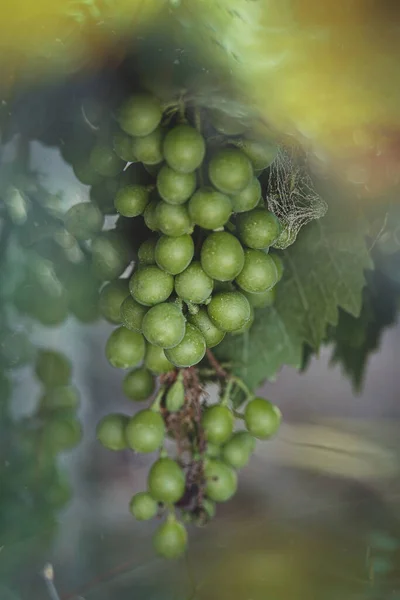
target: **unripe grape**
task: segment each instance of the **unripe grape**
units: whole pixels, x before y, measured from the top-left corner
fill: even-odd
[[[242,139],[240,145],[241,149],[250,160],[253,166],[254,170],[260,171],[265,169],[270,166],[275,159],[278,153],[278,146],[272,142],[268,143],[264,141],[260,142],[255,140],[247,139]]]
[[[258,293],[263,292],[271,288],[277,283],[278,277],[277,269],[274,261],[270,255],[260,250],[250,249],[244,250],[244,265],[242,270],[236,278],[236,283],[244,290],[251,293]]]
[[[280,425],[282,415],[279,409],[269,401],[261,397],[257,397],[247,403],[244,414],[246,426],[250,434],[259,439],[267,439],[276,433]]]
[[[72,372],[71,362],[61,353],[54,350],[40,349],[37,354],[36,357],[35,373],[39,380],[43,383],[45,387],[49,388],[66,385],[69,383]]]
[[[122,187],[116,194],[114,201],[115,208],[120,215],[131,218],[141,215],[144,211],[149,201],[149,190],[144,185],[132,184]]]
[[[129,508],[132,515],[139,521],[149,520],[156,516],[158,509],[158,504],[152,497],[148,492],[139,492],[133,496],[130,502]]]
[[[249,211],[256,207],[261,197],[261,185],[257,177],[253,177],[249,184],[239,193],[231,196],[231,200],[233,212],[238,213]]]
[[[39,404],[41,412],[42,411],[71,410],[76,410],[78,407],[80,402],[78,389],[71,385],[60,385],[47,389],[47,390],[40,399]]]
[[[130,295],[124,301],[121,306],[120,311],[121,319],[122,323],[126,328],[136,332],[142,332],[142,323],[144,316],[149,309],[135,301]]]
[[[174,370],[174,366],[167,358],[163,349],[160,347],[147,343],[146,346],[146,351],[144,361],[145,366],[154,373],[158,375],[164,373]]]
[[[90,154],[89,162],[91,167],[102,176],[109,177],[114,177],[121,173],[126,163],[119,158],[111,148],[103,144],[96,144],[93,148]]]
[[[202,426],[205,432],[206,438],[209,442],[216,444],[222,444],[230,438],[232,434],[234,423],[234,418],[232,412],[228,407],[219,405],[208,407],[204,412],[202,418]]]
[[[141,304],[148,306],[152,306],[165,301],[171,294],[173,290],[174,284],[173,276],[160,269],[154,265],[148,265],[136,271],[131,278],[129,284],[130,291],[134,299]]]
[[[119,233],[115,231],[108,231],[102,233],[93,240],[91,245],[92,255],[92,263],[95,274],[102,280],[111,280],[120,277],[130,262],[130,255],[129,248],[125,240],[121,237]]]
[[[180,273],[186,269],[192,260],[194,252],[194,243],[192,237],[187,234],[177,237],[161,236],[158,241],[155,250],[155,260],[160,268],[173,275]]]
[[[100,292],[99,301],[99,310],[103,317],[112,323],[116,324],[121,323],[121,307],[123,302],[129,295],[128,279],[119,279],[105,285]]]
[[[237,194],[246,188],[249,184],[253,176],[253,169],[250,161],[244,153],[239,150],[232,148],[224,148],[216,153],[211,160],[209,164],[208,174],[211,182],[217,189],[226,194]]]
[[[126,162],[136,162],[136,158],[133,151],[132,146],[132,137],[121,130],[119,130],[114,133],[112,143],[113,141],[113,149],[117,156]]]
[[[243,244],[250,248],[259,249],[269,248],[277,239],[281,231],[281,226],[279,221],[273,213],[263,208],[256,208],[251,211],[239,214],[236,221],[238,235]]]
[[[274,302],[276,295],[276,287],[273,287],[261,293],[251,293],[243,291],[243,293],[249,301],[249,302],[254,308],[258,308],[271,306]]]
[[[182,124],[175,127],[169,131],[164,140],[163,149],[165,159],[169,167],[180,173],[189,173],[195,171],[201,164],[204,158],[205,152],[205,143],[204,139],[196,129],[188,125]]]
[[[183,339],[185,332],[185,319],[181,310],[176,304],[170,303],[160,303],[149,310],[143,318],[142,327],[143,333],[147,341],[154,345],[164,348],[171,348],[177,345]]]
[[[175,412],[179,411],[183,407],[185,400],[185,390],[183,382],[178,378],[171,386],[167,392],[165,401],[166,407],[169,412]]]
[[[108,339],[106,345],[106,356],[108,360],[113,367],[124,369],[136,366],[138,364],[143,360],[145,351],[145,342],[143,336],[139,333],[129,330],[122,326],[114,330]]]
[[[109,414],[102,418],[100,422],[98,423],[96,431],[97,438],[102,445],[106,448],[115,451],[124,450],[127,446],[125,435],[125,429],[129,419],[126,415],[116,413],[114,414]]]
[[[200,310],[195,314],[188,316],[188,321],[198,328],[202,334],[206,342],[207,347],[211,348],[218,345],[225,338],[225,333],[216,327],[209,317],[206,308],[200,308]]]
[[[255,439],[247,431],[240,431],[233,434],[232,436],[222,448],[222,457],[224,461],[235,469],[239,469],[245,466],[248,462],[251,455],[255,448]]]
[[[137,160],[145,164],[152,165],[156,165],[162,162],[163,158],[162,148],[162,144],[164,132],[161,128],[157,128],[148,135],[139,137],[134,137],[132,143],[132,149]]]
[[[187,544],[187,533],[183,524],[172,518],[168,518],[167,521],[160,525],[153,537],[153,544],[157,554],[167,559],[175,559],[180,557],[185,552]]]
[[[181,368],[193,366],[202,360],[206,351],[206,345],[205,340],[200,331],[195,327],[189,323],[187,323],[184,337],[178,345],[165,351],[166,357],[177,367]]]
[[[214,282],[212,278],[208,276],[201,266],[200,262],[195,261],[190,264],[183,272],[178,274],[175,279],[175,291],[180,298],[186,302],[190,302],[195,304],[199,304],[205,301],[212,294]]]
[[[156,260],[155,259],[155,250],[158,240],[158,236],[152,236],[146,240],[139,246],[138,251],[138,260],[141,266],[155,264]]]
[[[213,297],[207,308],[208,314],[214,325],[223,331],[232,332],[244,326],[251,317],[251,312],[250,305],[246,297],[239,292],[221,292]]]
[[[118,112],[117,118],[120,125],[123,130],[130,135],[135,136],[146,136],[156,129],[160,123],[162,118],[162,109],[159,100],[150,94],[135,94],[123,103]]]
[[[204,472],[206,479],[206,495],[212,500],[216,502],[224,502],[230,499],[235,494],[237,487],[237,475],[233,469],[221,461],[216,459],[206,461]]]
[[[159,194],[164,201],[171,204],[183,204],[191,197],[196,187],[196,176],[194,172],[186,173],[180,173],[171,169],[168,165],[164,165],[157,174],[157,189]]]
[[[231,281],[239,274],[243,267],[244,261],[244,251],[238,239],[230,233],[224,232],[216,232],[209,235],[203,243],[201,250],[201,265],[205,272],[212,278],[221,281]]]
[[[177,462],[169,458],[159,458],[151,467],[148,477],[148,488],[153,498],[163,503],[172,504],[180,500],[184,493],[185,489],[185,475],[182,469]]]
[[[147,205],[143,214],[145,223],[148,228],[152,231],[159,231],[158,218],[156,212],[157,207],[159,203],[159,200],[153,198]]]
[[[122,386],[124,394],[129,398],[136,401],[143,401],[150,397],[154,391],[155,387],[155,381],[154,377],[148,369],[144,367],[140,367],[128,373],[125,377]]]
[[[230,198],[224,194],[210,187],[202,187],[195,192],[190,199],[188,205],[188,209],[190,217],[193,223],[205,229],[216,229],[224,226],[229,219],[232,212],[232,204]]]
[[[164,440],[165,434],[165,427],[163,419],[160,413],[152,411],[151,409],[145,409],[135,414],[129,421],[125,430],[125,436],[129,447],[139,453],[150,453],[160,448]]]
[[[82,427],[80,421],[74,417],[69,415],[58,415],[55,412],[54,417],[46,420],[46,426],[43,431],[43,442],[45,447],[51,452],[57,453],[74,448],[80,441],[82,437]]]
[[[155,215],[157,226],[163,234],[176,237],[193,232],[193,225],[186,205],[175,205],[169,204],[163,201],[159,201],[155,209]]]

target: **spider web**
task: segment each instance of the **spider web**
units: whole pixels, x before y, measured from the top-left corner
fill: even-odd
[[[268,184],[268,191],[266,200],[269,210],[277,216],[283,225],[282,233],[274,244],[276,248],[283,249],[293,244],[301,228],[312,220],[321,218],[326,214],[328,206],[315,189],[311,177],[305,168],[296,162],[293,151],[280,149],[276,158],[270,168]]]

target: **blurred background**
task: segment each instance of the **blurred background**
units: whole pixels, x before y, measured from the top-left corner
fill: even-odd
[[[24,465],[3,460],[14,432],[7,436],[8,421],[4,420],[0,436],[0,600],[56,600],[53,589],[41,574],[47,562],[54,566],[56,588],[61,600],[141,599],[146,600],[254,600],[353,599],[400,600],[400,431],[399,374],[400,329],[391,317],[368,362],[361,391],[357,393],[339,365],[332,364],[332,346],[326,344],[303,373],[284,367],[275,382],[266,384],[259,392],[280,406],[285,420],[276,439],[260,444],[249,466],[241,472],[238,494],[229,503],[218,506],[218,518],[202,529],[191,528],[189,553],[184,559],[168,564],[154,556],[150,539],[155,523],[137,523],[127,510],[132,494],[145,488],[148,468],[154,457],[108,452],[95,441],[97,420],[111,411],[133,414],[135,406],[121,395],[122,374],[108,365],[103,348],[113,325],[85,322],[73,313],[59,326],[55,317],[49,329],[35,322],[28,332],[32,343],[61,350],[73,362],[73,380],[81,399],[78,413],[85,433],[80,445],[59,459],[71,487],[71,498],[53,515],[29,507],[26,520],[13,510],[14,487],[19,491]],[[153,85],[160,94],[178,90],[190,73],[200,104],[209,101],[208,90],[213,90],[214,105],[251,116],[261,107],[264,111],[263,128],[276,127],[275,135],[293,138],[306,150],[315,171],[346,187],[346,192],[365,199],[374,191],[384,204],[397,193],[400,157],[398,135],[398,41],[395,3],[337,3],[327,3],[326,14],[313,2],[289,2],[275,10],[274,3],[245,2],[258,7],[263,24],[269,14],[271,30],[296,35],[280,72],[272,59],[286,44],[281,40],[274,48],[236,44],[252,32],[257,13],[239,21],[250,27],[242,30],[226,18],[224,1],[214,3],[215,17],[207,2],[199,2],[203,17],[199,28],[207,55],[219,40],[216,57],[202,58],[198,48],[171,43],[160,28],[144,34],[158,11],[154,2],[120,3],[114,12],[108,3],[68,3],[79,29],[68,29],[68,47],[59,28],[65,6],[61,3],[51,11],[45,2],[37,3],[37,14],[21,0],[22,26],[15,7],[3,8],[3,51],[12,53],[2,67],[2,150],[3,166],[27,159],[17,135],[39,139],[29,143],[29,166],[53,199],[62,191],[63,209],[89,198],[89,187],[79,181],[66,157],[71,139],[81,145],[82,119],[59,132],[56,119],[79,99],[88,98],[83,115],[91,128],[106,105],[132,86],[135,77],[153,82],[155,74],[166,73]],[[40,390],[29,365],[13,370],[11,403],[13,416],[20,419],[33,413]],[[163,3],[164,16],[184,24],[189,38],[199,14],[194,2]],[[19,273],[18,253],[9,269],[2,268],[1,285],[5,295]],[[390,274],[398,279],[398,239],[389,239]],[[22,41],[26,35],[27,49],[36,48],[35,61],[26,68]],[[132,59],[116,77],[116,67],[133,44]],[[241,54],[240,69],[228,74],[235,48]],[[317,43],[326,52],[316,64],[312,61]],[[205,38],[205,12],[214,28]],[[237,90],[246,84],[250,92],[246,101]],[[10,181],[7,168],[1,171],[2,184]],[[45,44],[39,30],[38,21],[48,33]],[[21,237],[31,235],[28,218]],[[18,332],[18,316],[7,315]],[[55,35],[63,51],[54,54]],[[291,78],[292,68],[306,78]],[[238,1],[237,12],[243,16],[243,3]],[[276,90],[270,102],[266,101],[270,89]],[[299,98],[295,111],[290,97]],[[362,77],[353,77],[362,64]],[[35,305],[35,290],[28,298]],[[115,217],[106,217],[110,228]]]

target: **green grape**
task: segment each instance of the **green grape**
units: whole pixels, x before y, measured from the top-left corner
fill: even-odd
[[[146,351],[144,361],[145,366],[149,369],[154,373],[158,375],[171,371],[175,368],[173,364],[169,361],[165,355],[164,350],[160,347],[147,343],[146,346]]]
[[[86,240],[92,238],[101,231],[104,223],[104,217],[99,208],[95,205],[89,202],[81,202],[71,207],[64,216],[64,225],[68,232],[78,240]]]
[[[96,432],[97,438],[104,447],[110,450],[117,451],[124,450],[127,446],[125,435],[125,431],[129,418],[125,415],[117,413],[113,413],[107,415],[101,419],[97,426]]]
[[[239,274],[243,267],[244,261],[244,252],[242,246],[235,236],[226,232],[216,232],[209,235],[203,243],[201,250],[201,265],[205,272],[212,278],[223,282],[233,280]]]
[[[221,450],[222,449],[220,445],[213,444],[208,441],[207,442],[206,449],[206,453],[207,457],[214,458],[220,458]]]
[[[149,201],[149,189],[144,186],[136,184],[132,184],[123,187],[118,191],[114,201],[115,208],[120,215],[127,217],[135,217],[141,215],[144,211]]]
[[[102,233],[92,241],[91,249],[92,251],[92,263],[95,275],[102,280],[110,280],[118,278],[125,270],[129,264],[130,260],[130,251],[126,241],[122,238],[118,232],[112,230]]]
[[[269,401],[259,397],[257,397],[247,403],[244,414],[246,426],[250,434],[259,439],[267,439],[276,433],[280,425],[282,415],[279,409]]]
[[[156,262],[155,253],[155,249],[159,238],[156,236],[152,236],[146,240],[139,246],[138,251],[138,260],[141,266],[155,264]]]
[[[159,201],[155,209],[155,215],[157,224],[160,231],[166,235],[176,237],[193,232],[193,225],[187,207],[184,205],[175,205],[169,204],[163,201]]]
[[[250,305],[246,297],[239,292],[222,292],[213,296],[210,303],[207,308],[208,314],[214,325],[223,331],[230,332],[234,331],[243,327],[251,317],[251,312]]]
[[[250,317],[249,319],[242,327],[231,332],[231,335],[239,335],[243,334],[248,331],[251,327],[254,321],[255,317],[254,309],[250,302],[249,301],[250,309]]]
[[[267,254],[260,250],[246,249],[244,252],[245,259],[243,269],[237,277],[236,282],[243,290],[252,293],[261,293],[271,288],[277,283],[278,275],[274,260]]]
[[[181,342],[176,346],[165,351],[166,357],[177,367],[181,368],[193,366],[202,360],[206,351],[206,344],[204,338],[198,329],[189,323],[186,326],[185,334]]]
[[[216,503],[208,498],[203,498],[202,504],[202,508],[205,512],[208,518],[211,519],[215,517],[216,513]]]
[[[160,448],[164,440],[165,434],[165,426],[161,414],[150,409],[145,409],[135,414],[129,421],[125,430],[125,434],[128,446],[137,452],[142,453],[150,453]]]
[[[179,377],[171,386],[168,390],[166,396],[165,403],[166,407],[169,412],[176,412],[180,411],[184,404],[185,400],[185,389],[182,381]]]
[[[176,276],[175,281],[175,290],[178,296],[184,301],[199,304],[208,299],[212,292],[214,284],[212,278],[207,275],[200,262],[194,261],[181,273]]]
[[[149,472],[148,479],[148,489],[153,498],[160,502],[171,504],[178,502],[184,494],[185,488],[185,476],[184,472],[177,462],[169,458],[161,458],[154,462]]]
[[[161,121],[162,117],[162,110],[161,105],[157,98],[148,94],[135,94],[123,103],[118,112],[117,119],[123,131],[133,136],[147,136],[157,128]]]
[[[196,175],[194,172],[186,173],[180,173],[173,170],[168,165],[164,165],[157,174],[157,190],[162,199],[168,203],[173,204],[184,204],[191,196],[196,188]]]
[[[172,275],[177,275],[186,269],[192,260],[194,253],[194,243],[192,237],[187,234],[176,237],[172,237],[164,235],[159,238],[155,250],[155,261],[160,268]]]
[[[96,144],[90,153],[89,162],[94,171],[105,177],[114,177],[123,171],[126,163],[119,158],[111,148],[103,144]]]
[[[277,275],[278,277],[277,282],[279,282],[282,278],[284,270],[284,268],[282,260],[278,254],[274,252],[269,255],[274,262],[277,270]]]
[[[216,229],[224,226],[231,216],[232,210],[232,204],[230,198],[224,194],[210,187],[202,187],[197,190],[190,199],[188,206],[189,214],[193,223],[205,229]]]
[[[150,201],[147,205],[145,210],[143,214],[145,223],[148,229],[152,231],[159,231],[158,217],[156,211],[157,207],[159,203],[159,200],[155,199]]]
[[[123,302],[129,295],[129,285],[127,279],[119,279],[106,284],[101,290],[99,298],[99,306],[100,314],[107,320],[112,323],[117,324],[121,323],[122,319],[121,314],[121,307]]]
[[[163,161],[162,144],[164,132],[161,128],[158,128],[148,135],[143,137],[133,137],[132,148],[137,160],[145,164],[152,165],[157,165]]]
[[[249,184],[242,191],[235,195],[231,196],[231,200],[233,212],[238,213],[249,211],[256,207],[259,202],[261,198],[261,185],[259,181],[256,177],[253,177]]]
[[[168,165],[174,170],[180,173],[189,173],[194,171],[202,164],[205,154],[205,141],[201,134],[194,128],[188,125],[181,124],[170,130],[165,137],[163,147],[164,157]]]
[[[132,137],[121,130],[119,130],[114,133],[113,138],[113,149],[117,156],[126,162],[136,162],[137,159],[134,153],[132,145]]]
[[[100,183],[92,186],[90,190],[90,199],[93,204],[97,206],[104,215],[114,215],[116,212],[114,204],[114,199],[119,187],[119,180],[112,178],[108,178]]]
[[[129,508],[131,513],[138,521],[142,521],[149,520],[156,516],[158,509],[158,504],[152,497],[148,492],[139,492],[133,496],[130,502]]]
[[[281,229],[279,221],[274,214],[263,208],[256,208],[251,211],[238,215],[236,223],[238,235],[243,244],[250,248],[259,249],[267,248],[273,244],[279,236]]]
[[[206,308],[200,308],[200,310],[195,314],[188,316],[188,321],[200,330],[206,342],[207,347],[211,348],[221,343],[225,336],[225,332],[218,329],[213,323],[209,317]]]
[[[234,470],[223,462],[216,459],[206,461],[204,472],[206,479],[206,486],[205,490],[209,499],[216,502],[224,502],[230,499],[235,493],[237,489],[237,476]]]
[[[90,186],[99,184],[102,179],[101,175],[90,165],[88,161],[82,161],[73,165],[73,170],[76,177],[80,182],[86,185],[90,185]]]
[[[30,362],[34,356],[34,349],[28,337],[24,332],[10,331],[5,332],[3,331],[0,338],[0,364],[7,368],[16,368],[24,365]]]
[[[122,326],[114,330],[108,339],[106,345],[106,356],[108,360],[113,367],[124,369],[136,366],[143,360],[145,351],[145,342],[143,337],[140,333],[132,331]]]
[[[173,290],[174,282],[173,276],[165,272],[155,265],[149,265],[141,268],[134,273],[129,282],[130,292],[136,301],[146,306],[152,306],[165,301],[171,294]]]
[[[47,390],[41,398],[39,403],[41,410],[47,411],[60,410],[75,410],[78,408],[80,401],[78,389],[71,385],[63,385],[61,384],[56,387],[53,387]]]
[[[54,350],[42,349],[37,352],[36,358],[35,373],[39,380],[43,383],[45,387],[50,388],[62,385],[67,385],[71,379],[72,369],[70,361],[61,353]]]
[[[167,521],[160,525],[156,531],[153,538],[153,543],[156,553],[165,559],[175,559],[180,557],[185,552],[187,544],[187,533],[183,524],[175,520],[175,518],[168,518]]]
[[[144,316],[148,310],[148,308],[138,303],[130,296],[124,300],[121,306],[120,310],[121,320],[123,325],[128,329],[138,332],[142,332],[142,324]]]
[[[226,136],[232,136],[241,135],[247,128],[245,124],[238,119],[229,115],[222,111],[214,109],[215,110],[210,111],[210,119],[211,123],[216,130],[220,133]]]
[[[273,287],[261,293],[251,293],[243,291],[243,293],[248,299],[250,304],[255,308],[269,307],[273,304],[276,296],[276,287]]]
[[[240,144],[240,148],[249,158],[253,166],[254,170],[260,171],[270,166],[277,156],[279,148],[272,142],[261,142],[249,139],[243,139]]]
[[[185,319],[181,309],[175,303],[161,303],[149,309],[143,319],[142,326],[143,334],[148,342],[154,345],[164,348],[172,348],[181,342],[185,334]]]
[[[140,367],[128,373],[125,377],[122,385],[124,394],[129,398],[136,401],[140,401],[145,400],[151,396],[155,388],[155,381],[154,377],[146,367]]]
[[[47,420],[43,432],[43,440],[46,448],[48,448],[52,453],[56,453],[71,449],[80,443],[82,436],[82,429],[80,421],[74,417],[69,415],[56,415],[52,418]]]
[[[249,459],[255,448],[255,438],[245,431],[240,431],[233,434],[232,436],[222,448],[222,457],[224,461],[235,469],[239,469],[247,465]]]
[[[207,440],[213,444],[220,445],[226,442],[232,435],[234,423],[234,418],[230,409],[226,406],[219,405],[215,405],[207,408],[204,412],[202,418],[202,424]]]
[[[244,153],[239,150],[232,148],[224,148],[216,153],[211,160],[209,164],[208,172],[211,183],[220,191],[226,194],[237,194],[246,188],[251,182],[253,175],[253,169],[250,161]]]

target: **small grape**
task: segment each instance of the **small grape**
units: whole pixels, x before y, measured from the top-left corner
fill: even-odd
[[[124,301],[121,306],[120,311],[121,319],[122,323],[126,328],[136,332],[142,332],[142,324],[144,316],[149,309],[135,301],[130,295]]]
[[[123,302],[129,295],[129,289],[128,280],[124,279],[119,279],[106,284],[101,290],[99,298],[99,309],[102,316],[107,320],[112,323],[118,324],[121,323],[121,307]]]
[[[179,377],[171,386],[166,394],[166,398],[165,403],[166,407],[169,412],[178,412],[183,407],[185,400],[185,389],[182,381]]]
[[[221,461],[216,459],[208,461],[205,466],[204,472],[206,479],[206,495],[212,500],[216,502],[224,502],[230,499],[235,493],[237,489],[237,475],[233,469]]]
[[[147,341],[154,345],[164,348],[172,348],[181,342],[185,333],[185,319],[181,310],[176,304],[170,303],[161,303],[149,309],[144,317],[142,325],[143,333]]]
[[[125,430],[125,436],[129,447],[139,453],[150,453],[160,448],[164,440],[165,434],[165,427],[163,419],[160,413],[152,411],[151,409],[145,409],[135,414],[129,421]]]
[[[247,431],[240,431],[233,434],[232,436],[222,448],[222,457],[224,461],[235,469],[239,469],[245,466],[248,462],[251,455],[255,448],[255,439]]]
[[[251,312],[250,305],[246,297],[239,292],[222,292],[213,296],[211,301],[207,308],[208,314],[214,325],[223,331],[232,332],[244,326],[251,317]]]
[[[152,306],[165,301],[172,293],[174,285],[174,277],[154,265],[148,265],[136,271],[131,278],[129,283],[130,291],[134,299],[141,304],[148,306]]]
[[[154,264],[156,263],[155,256],[155,249],[158,241],[158,237],[153,236],[143,242],[139,247],[138,252],[138,259],[141,266]]]
[[[194,252],[194,243],[192,237],[187,234],[177,237],[161,236],[158,241],[155,250],[155,260],[158,266],[165,271],[173,275],[179,274],[187,268],[193,258]]]
[[[157,174],[157,189],[159,194],[164,201],[171,204],[183,204],[189,199],[195,190],[196,186],[196,176],[194,172],[186,173],[180,173],[171,169],[168,165],[164,165]]]
[[[136,366],[138,364],[143,360],[145,351],[145,344],[144,337],[139,333],[130,330],[122,326],[114,330],[108,339],[106,345],[106,356],[108,360],[113,367],[124,369]]]
[[[231,196],[231,200],[233,212],[238,213],[249,211],[256,207],[261,197],[261,185],[257,177],[253,177],[249,184],[242,191],[235,195]]]
[[[155,387],[155,381],[154,377],[146,367],[140,367],[128,373],[125,377],[122,385],[124,394],[129,398],[136,401],[140,401],[145,400],[153,394]]]
[[[244,251],[239,241],[232,234],[225,232],[216,232],[209,235],[205,240],[201,249],[201,265],[205,272],[212,278],[221,281],[231,281],[239,274],[243,267],[244,261]]]
[[[243,244],[250,248],[259,249],[267,248],[273,244],[279,236],[281,229],[280,222],[274,214],[263,208],[256,208],[251,211],[244,213],[238,215],[236,223],[238,235]]]
[[[280,425],[282,415],[279,409],[269,401],[257,396],[247,404],[244,413],[246,426],[250,434],[259,439],[267,439],[276,433]]]
[[[91,167],[99,174],[106,177],[114,177],[121,173],[126,163],[119,158],[111,148],[103,144],[96,144],[93,148],[90,154],[89,161]]]
[[[219,405],[208,407],[204,412],[202,418],[202,424],[207,440],[212,443],[220,445],[226,442],[232,435],[234,423],[234,418],[232,413],[228,407]]]
[[[160,201],[155,208],[155,217],[157,225],[161,232],[166,235],[176,237],[193,232],[193,225],[186,205],[175,205],[169,204],[163,201]]]
[[[139,492],[133,496],[130,502],[129,508],[132,515],[139,521],[149,520],[156,516],[158,509],[158,504],[152,497],[148,492]]]
[[[96,432],[97,438],[104,447],[110,450],[117,451],[125,449],[127,445],[125,437],[125,429],[129,419],[126,415],[115,413],[107,415],[101,419],[97,426]]]
[[[175,559],[180,557],[185,552],[187,544],[187,533],[183,524],[173,519],[167,519],[167,521],[160,525],[153,537],[153,543],[157,554],[167,559]]]
[[[212,278],[207,275],[199,261],[194,261],[181,273],[178,274],[175,279],[175,290],[178,296],[184,301],[199,304],[205,301],[212,293],[214,284]]]
[[[225,332],[218,329],[214,324],[209,317],[206,308],[202,308],[195,314],[189,315],[188,319],[190,323],[191,323],[200,330],[206,342],[207,347],[211,348],[221,343],[225,336]]]
[[[36,358],[35,373],[39,380],[43,383],[45,387],[50,388],[66,385],[69,383],[72,372],[71,362],[61,353],[53,350],[42,349],[37,352]]]
[[[185,490],[185,476],[184,472],[177,462],[169,458],[161,458],[154,462],[149,472],[148,479],[148,490],[154,499],[164,503],[171,504],[179,501],[183,495]]]
[[[271,306],[274,302],[276,295],[276,287],[273,287],[261,293],[251,293],[243,291],[242,293],[246,296],[250,303],[254,308],[258,308]]]
[[[164,140],[163,150],[165,159],[168,165],[174,170],[180,173],[189,173],[194,171],[202,164],[205,154],[205,143],[204,139],[196,129],[188,125],[182,124],[175,127],[169,131]]]
[[[114,132],[113,139],[113,149],[117,156],[126,162],[136,162],[136,157],[133,151],[132,144],[132,137],[121,130]]]
[[[147,205],[143,215],[145,223],[148,229],[152,231],[159,231],[158,218],[156,212],[157,207],[159,203],[159,200],[153,199]]]
[[[239,150],[232,148],[226,148],[219,151],[214,155],[209,164],[208,172],[211,183],[220,191],[227,194],[237,194],[246,188],[250,183],[253,176],[253,169],[250,161],[244,153]]]
[[[41,398],[39,403],[41,410],[47,411],[62,410],[76,410],[79,405],[79,392],[73,385],[58,385],[57,387],[53,387],[47,390]]]
[[[250,249],[244,250],[244,265],[242,270],[236,279],[236,283],[244,290],[251,293],[261,293],[271,288],[277,283],[278,275],[274,260],[267,254],[260,250]]]
[[[104,217],[99,208],[95,205],[89,202],[81,202],[71,207],[64,216],[64,225],[68,232],[78,240],[86,240],[92,238],[101,231],[104,223]]]
[[[254,170],[260,171],[265,169],[270,166],[275,159],[278,153],[278,146],[272,142],[261,142],[249,139],[245,139],[241,141],[240,148],[249,158],[253,166]]]
[[[44,444],[50,451],[56,453],[71,449],[78,445],[82,437],[82,428],[79,420],[74,417],[67,415],[63,415],[63,416],[55,414],[53,418],[47,420],[43,432]]]
[[[118,191],[114,201],[115,208],[120,215],[127,217],[135,217],[141,215],[144,211],[149,201],[149,189],[144,186],[136,184],[132,184],[123,187]]]
[[[274,252],[270,254],[270,256],[274,262],[277,270],[277,274],[278,276],[277,282],[279,282],[282,278],[284,270],[284,268],[282,260],[278,254]]]
[[[157,165],[163,161],[162,144],[164,134],[161,128],[157,128],[147,136],[133,138],[132,144],[132,148],[137,160],[145,164],[152,165]]]
[[[91,249],[92,251],[92,263],[95,274],[102,280],[110,280],[118,278],[124,272],[130,261],[130,252],[126,242],[116,231],[108,231],[101,234],[92,241]]]
[[[181,368],[193,366],[202,360],[206,351],[206,344],[204,338],[198,329],[189,323],[186,326],[185,334],[181,342],[176,346],[165,351],[166,357],[177,367]]]
[[[130,135],[135,136],[147,136],[157,128],[161,121],[162,117],[162,109],[160,103],[157,98],[148,94],[136,94],[125,101],[119,110],[117,118],[120,125],[123,130]]]
[[[157,375],[171,371],[174,369],[174,365],[169,361],[165,355],[164,350],[160,347],[147,343],[146,346],[146,351],[144,361],[145,366]]]
[[[232,210],[232,204],[230,198],[224,194],[210,187],[202,187],[197,190],[190,199],[188,205],[189,214],[193,223],[205,229],[216,229],[224,226],[231,216]]]
[[[255,314],[254,309],[250,302],[249,301],[250,309],[250,317],[249,319],[242,327],[231,332],[231,335],[241,335],[248,331],[251,328],[255,318]]]

